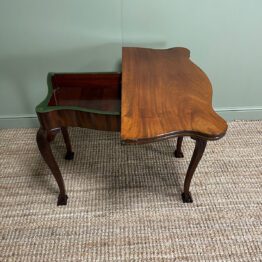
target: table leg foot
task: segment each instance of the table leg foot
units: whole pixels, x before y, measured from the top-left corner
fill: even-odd
[[[66,205],[67,205],[67,202],[68,196],[66,195],[59,194],[57,204],[57,206]]]
[[[174,156],[177,158],[183,158],[184,156],[182,152],[180,151],[175,150],[174,152]]]
[[[177,140],[177,145],[176,149],[174,153],[174,156],[177,158],[183,158],[184,156],[182,150],[182,145],[183,137],[178,137]]]
[[[70,152],[70,151],[66,153],[65,158],[67,160],[73,160],[74,158],[74,152]]]
[[[182,196],[183,203],[192,203],[193,201],[192,196],[190,192],[186,193],[182,193],[181,197]]]

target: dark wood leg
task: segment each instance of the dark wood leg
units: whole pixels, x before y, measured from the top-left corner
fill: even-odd
[[[182,145],[183,137],[178,137],[177,140],[177,146],[175,151],[174,154],[176,158],[182,158],[184,157],[181,147],[182,149]]]
[[[41,154],[46,163],[54,176],[59,187],[60,193],[58,199],[57,205],[66,205],[68,197],[67,197],[65,189],[64,181],[59,168],[53,155],[50,145],[48,141],[48,131],[40,127],[37,133],[37,137],[36,138],[38,147]]]
[[[74,151],[73,153],[72,148],[70,140],[68,131],[66,127],[62,127],[61,129],[65,144],[66,144],[66,147],[67,151],[65,157],[66,160],[72,160],[74,157]]]
[[[191,161],[188,168],[184,184],[184,191],[182,194],[182,198],[184,203],[192,203],[193,201],[190,191],[189,191],[191,180],[196,169],[200,160],[201,160],[203,153],[204,153],[207,142],[206,140],[196,139],[196,142],[195,147]]]

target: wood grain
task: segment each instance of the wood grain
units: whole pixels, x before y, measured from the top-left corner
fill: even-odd
[[[53,109],[45,112],[37,111],[38,118],[41,125],[45,130],[50,130],[63,127],[83,127],[93,129],[108,131],[120,131],[120,111],[121,89],[121,74],[117,73],[86,73],[72,74],[67,73],[63,74],[55,74],[51,76],[52,90],[52,95],[47,106]],[[83,109],[88,109],[93,111],[80,111]],[[115,114],[111,114],[111,112],[119,112],[119,115]],[[70,106],[74,106],[74,108],[70,108]]]
[[[179,135],[188,136],[209,140],[215,140],[221,138],[225,133],[227,129],[227,124],[220,116],[215,113],[212,107],[212,87],[209,80],[203,71],[190,61],[190,50],[183,48],[176,48],[161,50],[141,48],[133,48],[123,47],[122,70],[122,89],[121,112],[121,139],[127,143],[143,143]]]
[[[54,74],[51,79],[52,83],[53,92],[49,102],[47,106],[72,106],[89,109],[104,111],[120,112],[120,108],[121,80],[121,74],[117,73],[76,73],[72,74],[66,73],[64,74]]]

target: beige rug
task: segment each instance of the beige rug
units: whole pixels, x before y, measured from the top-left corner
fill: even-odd
[[[232,122],[225,138],[208,144],[206,151],[193,179],[191,189],[194,200],[194,204],[183,204],[180,196],[187,167],[195,144],[190,139],[186,139],[183,146],[185,159],[174,159],[175,139],[139,146],[120,146],[119,134],[77,128],[70,130],[71,138],[75,153],[75,160],[70,162],[63,159],[65,148],[59,133],[52,146],[65,180],[69,198],[67,206],[56,207],[58,189],[53,177],[40,156],[35,141],[36,129],[0,129],[0,261],[191,261],[262,261],[262,121]]]

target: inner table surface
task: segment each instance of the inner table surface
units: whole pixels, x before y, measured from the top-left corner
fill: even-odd
[[[212,107],[212,87],[209,80],[202,70],[190,61],[190,51],[184,48],[176,48],[161,50],[141,48],[132,48],[124,47],[122,57],[122,89],[121,112],[121,140],[132,143],[146,142],[172,136],[187,135],[202,137],[206,139],[217,139],[221,137],[225,134],[227,127],[226,122],[218,115],[214,111]]]

